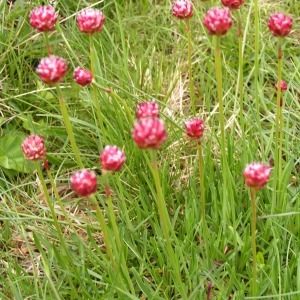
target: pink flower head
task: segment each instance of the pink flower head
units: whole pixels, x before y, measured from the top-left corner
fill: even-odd
[[[271,173],[271,169],[269,165],[261,164],[263,163],[252,162],[251,164],[247,165],[245,169],[244,170],[243,175],[245,179],[245,182],[247,186],[258,190],[263,188],[267,183],[269,179]]]
[[[188,19],[192,17],[193,15],[193,5],[190,1],[186,0],[178,0],[172,4],[172,11],[173,15],[179,19]]]
[[[43,160],[45,157],[46,153],[46,149],[44,143],[44,137],[37,135],[31,135],[24,140],[21,147],[22,151],[27,159],[30,160]]]
[[[221,0],[221,1],[224,6],[229,8],[230,9],[235,10],[233,9],[238,9],[244,2],[244,0]]]
[[[61,58],[51,55],[51,56],[43,58],[40,62],[36,70],[36,71],[38,75],[42,81],[48,84],[53,84],[58,82],[62,80],[67,71],[67,64],[65,60]]]
[[[287,83],[283,80],[281,80],[280,89],[281,87],[281,92],[283,92],[287,90]],[[276,82],[275,87],[277,91],[278,88],[278,82]]]
[[[149,148],[158,149],[166,139],[167,137],[164,122],[158,118],[143,118],[135,122],[134,127],[132,131],[132,135],[134,140],[138,147],[142,149]]]
[[[70,179],[71,187],[75,193],[79,196],[84,197],[88,197],[97,191],[97,178],[95,173],[84,169],[74,172]]]
[[[84,87],[92,83],[93,79],[93,75],[92,74],[89,70],[81,68],[82,67],[78,67],[74,70],[73,77],[75,81],[75,82]]]
[[[77,14],[77,23],[80,31],[84,33],[89,33],[91,34],[95,32],[100,31],[103,29],[104,21],[105,23],[105,18],[103,14],[100,10],[91,8],[86,8],[88,9],[83,10]]]
[[[224,8],[224,9],[217,7],[218,8],[213,8],[209,9],[203,20],[203,23],[205,27],[206,27],[210,35],[219,35],[217,36],[225,35],[230,28],[231,28],[232,24],[230,12],[228,8]]]
[[[204,130],[204,121],[198,118],[193,118],[184,122],[185,126],[185,129],[186,133],[190,138],[195,139],[199,139],[202,137]]]
[[[142,102],[137,105],[136,111],[136,115],[138,119],[145,118],[149,118],[159,117],[159,107],[157,103],[153,100],[154,101]]]
[[[43,32],[50,31],[54,29],[56,21],[57,21],[57,15],[53,7],[48,5],[49,6],[41,6],[37,7],[31,11],[30,15],[30,19],[29,21],[31,26],[38,30],[38,31]]]
[[[292,27],[293,19],[290,17],[282,13],[276,13],[272,15],[271,15],[268,22],[268,26],[270,30],[274,36],[282,37],[287,36],[290,32]]]
[[[102,167],[102,169],[108,171],[115,172],[119,171],[125,162],[126,161],[126,157],[123,151],[116,146],[111,146],[107,145],[104,149],[100,156],[100,163]]]

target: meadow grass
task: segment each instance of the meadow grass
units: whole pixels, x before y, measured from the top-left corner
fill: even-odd
[[[75,20],[76,13],[88,6],[87,1],[57,1],[56,8],[59,13],[59,23],[49,37],[52,52],[68,60],[69,72],[60,85],[61,96],[65,99],[83,166],[98,173],[99,189],[92,200],[77,198],[68,185],[71,173],[79,168],[66,131],[55,87],[45,86],[34,72],[39,60],[47,55],[43,37],[31,28],[28,22],[29,11],[41,2],[32,0],[27,6],[21,1],[0,1],[0,134],[0,267],[0,299],[283,299],[298,299],[300,294],[300,240],[299,236],[300,216],[300,154],[300,70],[299,23],[300,3],[296,0],[275,1],[259,0],[259,51],[255,57],[254,1],[246,1],[241,9],[243,64],[243,109],[240,113],[239,44],[237,33],[238,15],[233,13],[234,24],[227,34],[221,38],[221,57],[226,157],[222,151],[213,39],[205,30],[201,20],[209,7],[220,6],[219,1],[194,1],[194,15],[189,24],[191,32],[191,66],[188,61],[188,38],[185,24],[171,15],[171,1],[117,0],[99,1],[91,5],[102,10],[106,18],[103,32],[93,35],[94,56],[93,61],[97,84],[113,91],[109,93],[101,89],[81,88],[73,82],[72,73],[76,66],[90,68],[90,39],[78,30]],[[276,119],[277,41],[268,30],[267,20],[276,10],[295,16],[293,31],[283,42],[283,62],[282,77],[288,84],[288,89],[283,95],[283,128],[282,171],[280,175],[280,201],[276,201],[278,193],[274,188],[274,173],[265,188],[257,193],[257,297],[251,297],[250,281],[252,274],[250,190],[245,186],[242,174],[245,165],[252,161],[274,162]],[[137,103],[152,99],[158,101],[169,137],[156,156],[158,170],[153,170],[151,151],[138,149],[131,136]],[[206,205],[206,225],[208,233],[204,240],[201,210],[197,144],[185,135],[183,122],[194,115],[190,95],[189,72],[193,71],[195,115],[205,120],[205,132],[201,142]],[[24,138],[34,133],[44,136],[51,175],[38,173],[32,163],[25,160],[20,147]],[[121,172],[107,175],[112,194],[108,203],[105,193],[105,183],[100,170],[99,155],[105,145],[116,145],[125,150],[127,161]],[[157,206],[161,196],[164,200],[171,222],[169,236],[164,232]],[[102,216],[107,223],[107,244],[104,243]],[[226,178],[222,169],[222,159],[226,160]],[[97,95],[101,110],[94,104]],[[111,254],[106,246],[111,243]],[[41,176],[45,179],[46,191]]]

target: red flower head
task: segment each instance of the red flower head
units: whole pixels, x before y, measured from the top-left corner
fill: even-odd
[[[93,79],[93,75],[92,74],[89,70],[81,68],[82,67],[78,67],[74,70],[73,77],[75,81],[75,82],[84,87],[92,83]]]
[[[67,64],[65,60],[61,58],[51,55],[50,57],[46,57],[42,59],[41,60],[36,70],[36,71],[38,75],[42,81],[48,84],[53,84],[58,82],[62,80],[67,71]]]
[[[232,23],[229,9],[227,8],[223,9],[218,7],[216,8],[209,9],[203,20],[203,23],[205,27],[206,27],[210,35],[219,35],[217,36],[225,35],[232,25]]]
[[[88,197],[97,191],[97,178],[94,172],[91,172],[87,170],[83,169],[73,173],[70,179],[71,187],[75,193],[79,196],[84,197]]]
[[[269,165],[265,165],[261,163],[252,162],[251,164],[247,165],[245,169],[244,170],[243,175],[245,179],[245,182],[247,186],[258,190],[263,188],[267,183],[269,179],[271,173],[271,169]]]
[[[193,5],[190,1],[186,0],[178,0],[172,4],[172,11],[173,15],[179,19],[188,19],[192,17],[193,15]]]
[[[199,139],[203,136],[204,128],[204,124],[203,120],[196,118],[192,118],[191,120],[187,121],[185,121],[185,129],[186,133],[190,138],[195,139]]]
[[[150,101],[146,102],[142,102],[137,105],[136,111],[136,115],[138,119],[144,118],[148,118],[159,117],[159,108],[158,104],[154,101]]]
[[[31,26],[38,30],[38,31],[43,32],[50,31],[54,29],[56,21],[57,21],[57,15],[55,12],[54,8],[51,6],[39,6],[32,10],[30,14],[30,19],[29,21]]]
[[[233,9],[238,9],[244,2],[244,0],[221,0],[221,1],[224,6],[229,8],[230,9],[235,10]]]
[[[99,10],[91,8],[86,8],[88,9],[83,10],[77,14],[77,23],[80,31],[84,33],[89,33],[91,34],[95,32],[100,31],[103,29],[104,21],[105,23],[105,18],[102,12]]]
[[[283,92],[287,90],[287,83],[283,80],[281,80],[280,89],[281,87],[281,92]],[[278,88],[278,82],[276,82],[275,87],[277,91]]]
[[[132,135],[134,140],[138,147],[142,149],[149,148],[158,149],[166,139],[167,135],[163,121],[157,118],[143,118],[135,122],[134,127],[132,131]]]
[[[43,160],[45,157],[46,153],[46,149],[44,143],[44,137],[37,135],[31,135],[24,140],[21,147],[22,151],[27,159],[30,160]]]
[[[102,167],[102,169],[108,171],[115,172],[119,171],[125,162],[126,161],[126,157],[123,151],[116,146],[106,146],[100,156],[100,163]]]
[[[290,32],[292,27],[293,19],[290,17],[282,13],[276,13],[272,15],[271,15],[268,22],[268,26],[270,30],[274,36],[282,37],[287,36]]]

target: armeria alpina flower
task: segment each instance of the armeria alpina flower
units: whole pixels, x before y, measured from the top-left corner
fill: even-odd
[[[138,103],[136,110],[136,116],[138,119],[151,117],[149,118],[158,117],[159,117],[159,107],[157,103],[154,100],[152,101]]]
[[[139,148],[143,149],[147,148],[158,149],[162,144],[166,140],[167,136],[165,128],[163,121],[157,118],[143,118],[135,122],[134,127],[132,131],[132,136],[135,142]]]
[[[244,2],[244,0],[221,0],[221,1],[224,6],[229,8],[233,10],[236,9],[238,9]]]
[[[88,197],[97,191],[97,178],[95,173],[84,169],[74,172],[70,179],[70,181],[71,187],[76,194],[82,197]]]
[[[116,146],[112,146],[108,145],[104,149],[100,156],[99,160],[103,170],[114,172],[115,172],[119,171],[125,162],[126,161],[126,157],[123,151]]]
[[[271,173],[271,169],[269,165],[262,164],[262,163],[253,162],[245,167],[243,174],[245,181],[245,183],[247,186],[258,190],[263,188],[267,183],[269,179]]]
[[[173,15],[179,19],[188,19],[192,17],[193,15],[193,3],[192,5],[191,1],[185,0],[179,0],[175,2],[174,2],[172,6],[172,11]]]
[[[290,32],[292,28],[293,19],[283,13],[276,13],[272,15],[271,15],[268,22],[268,26],[270,30],[274,36],[282,37],[287,36]]]
[[[82,67],[78,67],[74,70],[73,77],[75,81],[75,82],[84,87],[92,83],[93,79],[93,75],[92,74],[89,70],[81,68]]]
[[[46,57],[42,59],[41,60],[36,70],[36,71],[38,75],[42,81],[48,84],[53,84],[58,82],[62,80],[67,71],[67,64],[65,60],[61,58],[51,55],[50,57]]]
[[[39,31],[42,32],[50,31],[54,29],[57,19],[57,14],[55,13],[55,9],[51,6],[49,5],[47,6],[41,6],[37,7],[31,11],[30,16],[30,20],[29,18],[30,25]]]
[[[30,160],[43,160],[45,157],[46,153],[46,149],[44,143],[44,137],[37,135],[31,135],[24,140],[21,147],[22,151],[27,159]]]
[[[198,118],[193,118],[189,120],[184,122],[185,126],[185,131],[188,136],[193,139],[199,139],[203,136],[204,128],[204,121]]]
[[[91,8],[86,8],[88,9],[83,10],[77,14],[77,23],[79,28],[81,32],[85,33],[89,33],[91,34],[95,32],[100,31],[103,29],[104,21],[105,23],[105,18],[102,12],[99,10]]]
[[[217,7],[218,8],[213,8],[209,9],[203,20],[203,23],[205,27],[206,27],[210,35],[219,35],[217,36],[225,35],[232,25],[232,22],[230,12],[228,8],[224,8],[224,9]]]
[[[287,83],[283,80],[281,80],[280,89],[281,87],[281,92],[283,92],[287,90]],[[278,82],[276,82],[275,85],[276,91],[278,88]]]

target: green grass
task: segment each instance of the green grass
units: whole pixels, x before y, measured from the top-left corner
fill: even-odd
[[[121,101],[113,95],[97,89],[105,131],[99,129],[92,87],[81,89],[73,83],[72,74],[75,66],[90,67],[89,37],[79,32],[75,20],[76,13],[87,6],[87,2],[66,0],[57,3],[61,22],[49,37],[53,52],[68,60],[69,71],[61,86],[73,127],[76,141],[85,167],[94,170],[99,176],[99,189],[95,196],[108,225],[108,231],[116,267],[108,256],[102,230],[92,201],[77,198],[68,185],[70,174],[78,168],[63,122],[55,89],[41,83],[34,70],[39,60],[47,55],[43,37],[30,27],[28,21],[29,11],[41,2],[32,0],[29,6],[20,0],[9,6],[5,1],[0,3],[0,201],[0,299],[261,299],[298,299],[300,292],[300,258],[299,254],[300,196],[300,136],[300,73],[299,22],[294,21],[293,31],[283,42],[283,78],[288,84],[288,89],[283,96],[285,103],[283,148],[282,197],[272,213],[275,194],[272,176],[268,185],[257,193],[257,228],[258,296],[251,298],[250,282],[252,275],[251,234],[250,230],[251,214],[250,194],[244,183],[242,172],[246,164],[252,161],[272,162],[274,155],[275,116],[276,110],[277,44],[267,27],[268,16],[275,11],[282,11],[299,17],[300,6],[297,0],[273,1],[259,1],[260,40],[258,84],[258,112],[255,97],[255,84],[254,17],[252,1],[246,1],[242,8],[244,59],[244,143],[239,119],[237,19],[234,13],[234,24],[226,36],[221,39],[221,62],[222,66],[227,159],[230,175],[224,186],[221,165],[221,147],[212,38],[206,32],[202,24],[202,18],[209,7],[219,5],[219,1],[195,1],[195,14],[191,20],[192,36],[192,66],[195,85],[196,115],[205,120],[205,132],[202,141],[206,206],[206,220],[209,232],[209,239],[203,240],[197,146],[184,135],[183,121],[192,116],[189,91],[186,30],[184,22],[172,18],[170,1],[123,1],[119,0],[99,1],[96,7],[102,9],[106,17],[104,31],[93,36],[96,53],[96,79],[98,84],[111,89],[124,100],[130,111],[130,116]],[[174,233],[171,238],[175,258],[180,268],[180,281],[172,264],[156,203],[157,195],[152,172],[150,151],[140,151],[134,143],[131,133],[137,102],[156,98],[161,108],[161,117],[166,123],[168,138],[158,153],[157,157],[162,190]],[[45,171],[44,176],[63,236],[65,249],[61,242],[34,165],[24,159],[20,149],[23,138],[32,133],[44,135],[52,174],[70,222],[66,219]],[[121,252],[116,246],[107,206],[99,159],[102,143],[123,147],[127,157],[126,166],[118,173],[109,175],[114,209],[122,245]],[[211,296],[206,296],[211,286]],[[186,294],[182,292],[181,282]]]

